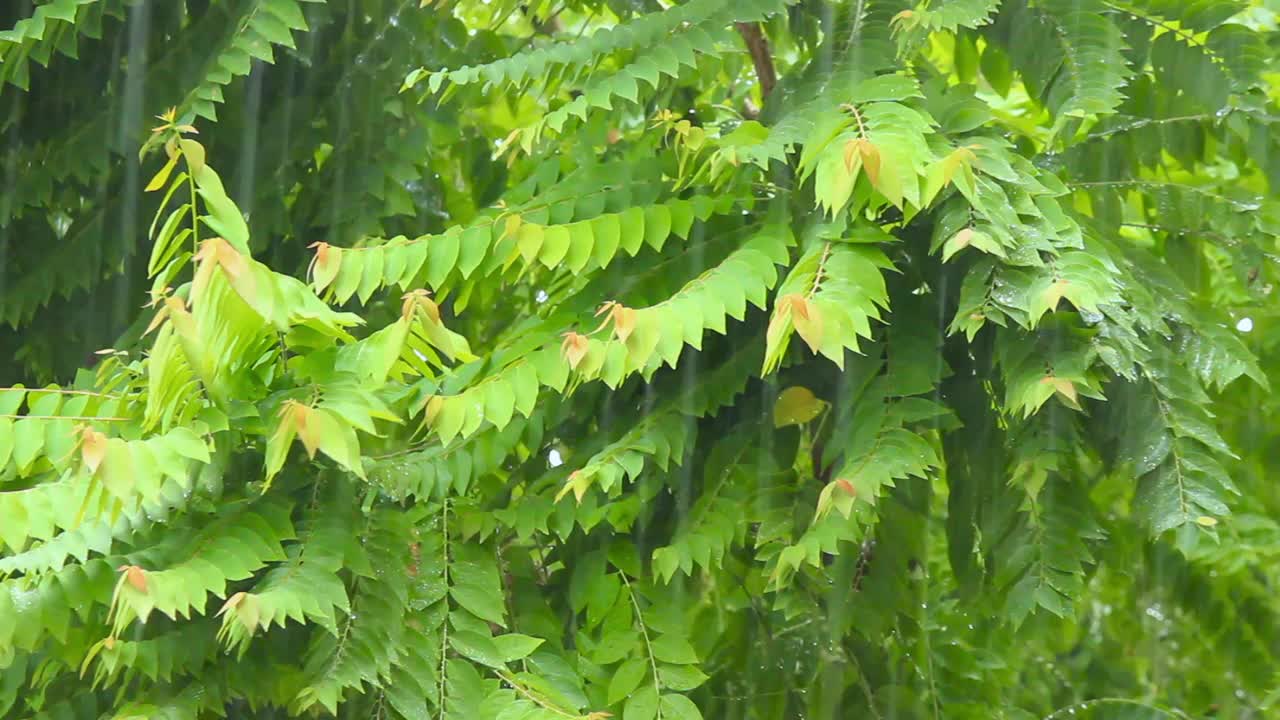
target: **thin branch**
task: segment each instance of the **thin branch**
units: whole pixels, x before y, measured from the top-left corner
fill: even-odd
[[[743,38],[752,60],[760,87],[762,100],[768,97],[778,81],[768,41],[764,34],[760,23],[745,23],[739,22],[734,25]],[[744,115],[751,117],[758,115],[758,109],[748,108]]]

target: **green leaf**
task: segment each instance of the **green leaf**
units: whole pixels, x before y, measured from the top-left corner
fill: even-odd
[[[809,389],[802,386],[793,386],[783,391],[775,402],[773,411],[774,419],[774,426],[779,428],[794,425],[802,425],[811,421],[821,413],[826,405],[823,401],[817,399]]]
[[[209,463],[211,460],[206,443],[190,429],[183,427],[177,427],[164,436],[166,445],[181,455],[201,463]]]
[[[458,560],[454,564],[451,577],[455,578],[455,583],[449,590],[450,597],[462,608],[481,619],[505,627],[505,616],[503,596],[495,562],[492,556],[477,550],[469,549],[459,551]]]
[[[649,670],[649,664],[642,658],[633,658],[626,661],[615,670],[608,686],[608,704],[613,705],[631,696],[645,678]]]
[[[474,661],[493,668],[503,668],[505,664],[505,652],[497,646],[494,639],[475,632],[465,631],[450,632],[449,641],[452,647],[465,657]]]
[[[248,227],[241,212],[225,193],[220,177],[206,164],[200,171],[192,173],[200,195],[204,200],[207,213],[202,219],[213,231],[226,240],[239,252],[246,256],[250,255]]]
[[[42,420],[29,418],[16,420],[13,427],[13,443],[12,458],[20,474],[26,475],[31,469],[37,458],[41,457],[44,450],[44,425]]]
[[[673,635],[663,635],[654,639],[652,643],[653,656],[661,661],[676,664],[696,664],[698,660],[696,652],[687,640]]]
[[[165,165],[155,174],[144,189],[145,192],[150,192],[158,190],[164,186],[172,171],[176,166],[178,158],[177,153],[169,158]]]
[[[659,700],[657,691],[653,685],[647,685],[630,695],[624,707],[621,720],[653,720],[657,717]]]
[[[681,695],[662,695],[660,702],[660,710],[664,719],[677,720],[701,720],[703,716],[696,706],[687,698]]]
[[[13,420],[6,418],[0,418],[0,469],[3,469],[8,462],[13,450],[15,441]]]
[[[504,662],[513,662],[527,657],[541,645],[545,642],[543,639],[515,633],[509,633],[492,638],[493,642]]]
[[[680,692],[688,691],[699,687],[710,678],[694,665],[673,665],[663,664],[658,667],[659,677],[663,688]]]

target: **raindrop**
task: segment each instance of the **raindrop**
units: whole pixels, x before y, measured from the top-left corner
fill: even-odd
[[[535,301],[540,304],[544,303],[548,300],[549,296],[543,289],[539,289],[535,296]]]

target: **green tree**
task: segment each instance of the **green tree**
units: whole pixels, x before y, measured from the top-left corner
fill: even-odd
[[[1272,482],[1280,405],[1265,391],[1274,373],[1280,165],[1277,4],[1269,0],[686,0],[482,0],[22,0],[0,15],[0,320],[0,718],[379,717],[524,720],[1269,717],[1280,704],[1280,495]]]

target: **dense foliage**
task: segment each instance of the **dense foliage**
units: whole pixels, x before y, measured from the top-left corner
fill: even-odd
[[[0,719],[311,716],[528,720],[1270,717],[1280,705],[1280,494],[1274,489],[1276,401],[1264,391],[1280,370],[1275,341],[1280,152],[1276,3],[1236,0],[692,0],[668,8],[655,0],[19,0],[0,7],[0,425]]]

